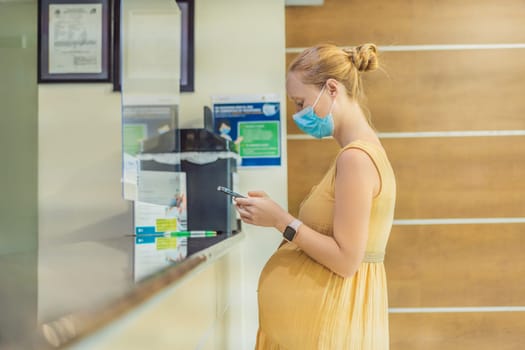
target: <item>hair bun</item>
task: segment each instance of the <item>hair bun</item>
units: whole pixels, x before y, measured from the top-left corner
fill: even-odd
[[[368,43],[352,48],[342,49],[348,56],[351,61],[357,69],[361,72],[371,71],[377,69],[379,64],[377,54],[377,48],[375,44]]]

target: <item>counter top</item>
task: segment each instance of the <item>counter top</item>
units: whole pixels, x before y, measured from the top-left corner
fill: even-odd
[[[53,311],[56,316],[38,324],[36,333],[32,342],[37,349],[49,349],[66,348],[92,335],[114,323],[126,317],[126,315],[141,308],[147,301],[159,294],[163,290],[182,284],[185,280],[208,266],[236,245],[244,238],[245,234],[242,232],[231,235],[219,235],[215,237],[197,238],[188,239],[188,255],[184,260],[171,264],[134,284],[130,274],[123,274],[130,277],[123,288],[121,283],[120,289],[111,289],[111,283],[107,281],[101,282],[104,277],[83,276],[86,285],[100,283],[99,288],[107,288],[108,292],[105,298],[98,298],[98,302],[92,302],[78,307],[72,313],[65,309]],[[62,257],[61,263],[66,263],[71,254],[75,254],[74,250],[80,248],[65,244],[60,247],[69,254],[58,253],[56,248],[51,251],[55,254]],[[83,260],[89,260],[89,266],[97,263],[97,257],[84,253]],[[44,267],[39,266],[39,277],[46,278],[40,274],[48,270],[52,271],[52,266]],[[58,283],[56,293],[63,293],[63,286]],[[81,262],[76,269],[81,273],[85,262]],[[126,237],[117,240],[131,240],[134,238]],[[51,255],[44,248],[44,255]],[[82,295],[78,295],[78,300],[82,300]],[[114,268],[119,269],[118,263]],[[106,241],[106,245],[113,244]],[[61,283],[68,283],[67,279]],[[74,267],[67,271],[73,271]],[[78,242],[74,244],[78,246]]]

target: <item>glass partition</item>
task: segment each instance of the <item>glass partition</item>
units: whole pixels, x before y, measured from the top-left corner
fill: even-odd
[[[123,197],[133,202],[133,234],[134,245],[133,260],[133,279],[139,281],[175,262],[182,261],[187,255],[187,237],[171,237],[165,233],[171,232],[186,231],[186,183],[185,174],[180,171],[180,164],[176,161],[179,150],[178,123],[178,106],[180,99],[180,74],[181,18],[180,10],[175,1],[156,0],[152,1],[123,0],[121,4],[121,17],[122,69],[121,73],[123,165]],[[163,150],[168,161],[156,166],[147,157],[151,150],[160,148]]]
[[[23,348],[29,348],[28,334],[33,331],[37,315],[37,258],[38,240],[37,229],[38,225],[37,214],[37,163],[37,132],[38,128],[37,109],[38,103],[37,99],[36,38],[36,18],[37,6],[36,1],[0,1],[0,143],[2,147],[2,170],[0,174],[0,349],[21,344]]]
[[[189,17],[190,1],[181,1],[182,13],[174,0],[168,7],[165,0],[148,1],[132,0],[123,0],[121,20],[122,26],[122,73],[123,161],[123,197],[133,202],[134,251],[133,268],[134,281],[140,281],[157,271],[183,260],[194,252],[207,247],[239,231],[240,227],[231,198],[216,190],[218,186],[233,187],[236,176],[238,155],[233,143],[215,133],[209,122],[202,128],[179,128],[179,112],[180,90],[186,91],[189,84],[187,73],[189,44],[188,36],[180,29],[194,23]],[[203,113],[203,119],[210,118],[209,114]]]

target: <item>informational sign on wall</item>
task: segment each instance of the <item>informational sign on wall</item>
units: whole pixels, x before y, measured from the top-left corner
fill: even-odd
[[[280,102],[277,94],[263,95],[223,96],[212,97],[213,109],[214,131],[226,139],[234,143],[235,147],[241,158],[241,167],[264,166],[281,166],[281,139]]]

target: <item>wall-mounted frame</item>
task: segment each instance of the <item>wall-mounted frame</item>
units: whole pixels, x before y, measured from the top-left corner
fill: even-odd
[[[110,57],[111,31],[110,27],[111,17],[110,0],[39,0],[38,29],[38,83],[67,82],[106,82],[111,80]]]
[[[177,3],[181,11],[181,67],[180,92],[194,92],[194,7],[195,9],[194,0],[176,0]]]
[[[122,88],[121,85],[121,32],[121,0],[112,0],[113,4],[112,8],[113,12],[112,45],[112,58],[111,56],[112,63],[112,67],[111,72],[112,76],[113,90],[115,92],[120,92]]]

